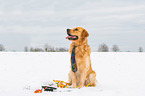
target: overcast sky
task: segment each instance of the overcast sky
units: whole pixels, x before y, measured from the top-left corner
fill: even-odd
[[[96,51],[99,45],[103,43],[107,44],[111,48],[115,44],[119,45],[120,51],[137,51],[140,46],[145,50],[145,0],[0,0],[0,44],[3,44],[6,50],[15,50],[20,51],[24,50],[24,46],[33,47],[43,47],[46,43],[55,47],[64,47],[69,48],[70,42],[64,38],[67,36],[66,31],[67,28],[73,28],[78,26],[83,27],[88,31],[90,35],[88,39],[89,39],[89,44],[94,52]]]

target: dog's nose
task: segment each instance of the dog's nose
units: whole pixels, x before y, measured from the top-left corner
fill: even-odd
[[[71,29],[67,29],[67,32],[71,31],[69,30]]]

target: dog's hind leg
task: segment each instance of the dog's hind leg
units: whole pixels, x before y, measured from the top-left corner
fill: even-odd
[[[87,80],[86,81],[86,85],[88,85],[90,83],[91,86],[96,86],[96,75],[95,71],[92,71],[89,76]]]

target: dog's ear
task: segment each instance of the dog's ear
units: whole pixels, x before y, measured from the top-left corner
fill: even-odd
[[[88,32],[84,29],[82,33],[82,37],[84,38],[89,36]]]

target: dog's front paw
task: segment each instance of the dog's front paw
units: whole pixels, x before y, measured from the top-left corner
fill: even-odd
[[[79,87],[79,89],[84,87],[84,83],[80,82]]]
[[[76,84],[72,84],[72,88],[77,88]]]
[[[79,87],[79,89],[84,87],[82,86],[84,85],[79,85],[78,89]]]

